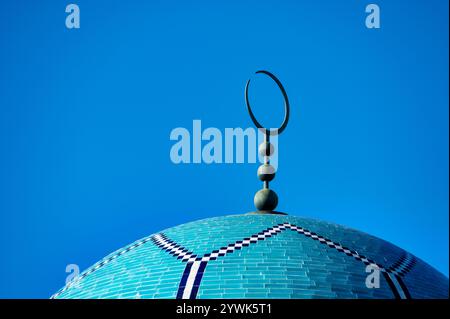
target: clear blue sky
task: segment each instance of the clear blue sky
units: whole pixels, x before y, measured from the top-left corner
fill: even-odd
[[[283,81],[292,103],[291,123],[280,137],[279,171],[272,185],[280,197],[279,210],[347,225],[387,240],[417,255],[448,276],[449,143],[448,56],[448,1],[374,1],[381,7],[381,30],[369,30],[364,25],[366,1],[75,1],[81,8],[81,29],[65,29],[65,1],[19,1],[0,2],[0,297],[47,298],[64,284],[66,264],[77,264],[83,270],[107,254],[135,240],[165,228],[201,218],[252,211],[254,194],[261,186],[256,177],[257,164],[215,165],[174,165],[169,158],[171,129],[180,126],[190,128],[193,119],[200,119],[205,127],[250,127],[242,93],[247,79],[258,69],[269,69]],[[282,116],[282,102],[273,84],[260,78],[253,89],[257,115],[268,125],[278,124]]]

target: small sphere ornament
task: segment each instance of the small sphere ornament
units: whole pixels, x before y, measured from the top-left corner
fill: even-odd
[[[274,179],[275,175],[275,170],[273,166],[269,164],[263,164],[258,168],[257,172],[258,178],[262,181],[270,181]]]
[[[260,144],[258,150],[260,156],[272,156],[274,152],[274,146],[272,143],[268,142],[264,142]]]

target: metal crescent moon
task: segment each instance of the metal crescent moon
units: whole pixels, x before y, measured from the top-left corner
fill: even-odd
[[[274,136],[279,134],[283,132],[287,125],[289,120],[290,106],[288,98],[285,90],[282,84],[274,74],[264,70],[260,70],[254,73],[257,74],[261,73],[268,75],[272,79],[273,79],[278,86],[282,93],[284,98],[285,112],[284,120],[281,125],[278,129],[271,130],[262,126],[257,120],[254,115],[252,111],[248,97],[248,89],[250,82],[250,78],[247,82],[245,88],[245,98],[247,109],[252,120],[256,127],[260,129],[264,130],[267,135]]]

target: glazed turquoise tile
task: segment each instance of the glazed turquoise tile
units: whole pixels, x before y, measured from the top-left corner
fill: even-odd
[[[345,298],[448,298],[448,279],[443,275],[415,256],[383,240],[349,228],[326,222],[293,216],[279,215],[246,214],[218,217],[192,222],[164,230],[157,234],[141,239],[109,255],[85,271],[74,281],[68,284],[55,294],[54,298],[206,298]],[[380,266],[380,288],[369,288],[365,285],[368,274],[366,268],[368,264]]]

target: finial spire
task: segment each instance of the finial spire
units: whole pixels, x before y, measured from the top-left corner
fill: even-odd
[[[274,211],[278,204],[278,197],[276,193],[269,188],[269,182],[273,180],[275,176],[275,168],[270,163],[270,157],[274,152],[274,145],[270,143],[270,136],[274,136],[282,133],[288,124],[290,109],[289,101],[284,88],[280,81],[271,73],[261,69],[254,74],[265,74],[275,81],[283,95],[285,104],[285,114],[283,122],[278,129],[272,129],[264,128],[256,119],[252,111],[248,97],[248,90],[250,82],[250,78],[247,82],[245,89],[245,98],[247,109],[252,120],[256,127],[261,130],[265,135],[264,142],[259,145],[259,154],[264,157],[264,163],[258,169],[257,173],[258,177],[263,183],[263,188],[255,194],[254,201],[255,206],[258,212],[269,213],[275,213]]]

